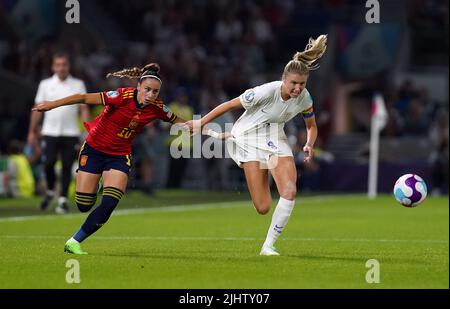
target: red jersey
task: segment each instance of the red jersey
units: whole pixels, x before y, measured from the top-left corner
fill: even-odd
[[[92,147],[97,150],[108,154],[117,155],[127,155],[131,154],[131,142],[146,124],[156,119],[160,119],[166,122],[172,122],[176,119],[176,115],[172,113],[168,107],[164,105],[162,100],[159,98],[152,104],[141,107],[137,99],[137,88],[120,88],[114,91],[101,92],[101,98],[105,108],[102,113],[91,122],[85,125],[89,134],[86,141]]]

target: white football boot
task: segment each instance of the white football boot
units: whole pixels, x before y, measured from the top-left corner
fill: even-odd
[[[260,252],[260,255],[263,256],[278,256],[281,254],[279,254],[274,246],[263,246]]]

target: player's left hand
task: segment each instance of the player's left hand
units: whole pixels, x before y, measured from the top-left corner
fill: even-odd
[[[36,105],[32,108],[32,112],[33,111],[43,112],[48,111],[54,108],[53,103],[52,101],[45,101],[42,103],[40,103]]]
[[[303,151],[307,154],[306,155],[304,159],[304,162],[308,163],[308,162],[312,161],[312,159],[314,155],[314,151],[313,147],[309,146],[310,145],[306,145],[303,147]]]

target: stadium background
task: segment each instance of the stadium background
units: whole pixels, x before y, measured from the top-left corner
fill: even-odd
[[[310,37],[328,32],[328,49],[319,70],[312,72],[307,86],[313,96],[319,131],[316,161],[310,166],[302,166],[298,143],[305,139],[304,122],[298,117],[287,126],[286,130],[294,148],[300,173],[299,191],[344,191],[365,192],[367,184],[368,160],[371,100],[375,91],[382,91],[389,113],[389,122],[381,134],[379,191],[389,192],[396,178],[403,173],[416,172],[424,177],[434,194],[448,190],[448,1],[382,1],[380,7],[381,23],[367,24],[365,17],[367,10],[363,1],[324,0],[320,1],[115,1],[80,1],[80,24],[68,24],[65,19],[66,12],[65,1],[26,1],[2,0],[0,4],[1,23],[0,32],[0,82],[2,89],[0,96],[0,150],[2,158],[25,145],[31,108],[33,104],[38,81],[51,75],[50,66],[52,52],[63,49],[71,54],[73,75],[84,80],[90,93],[126,85],[134,85],[134,81],[105,78],[106,73],[125,67],[140,66],[153,61],[160,63],[164,81],[162,97],[166,103],[193,113],[202,115],[220,103],[237,96],[247,88],[279,78],[283,67],[297,50],[302,50]],[[150,183],[154,188],[179,187],[190,189],[235,190],[245,188],[241,171],[228,159],[192,159],[179,162],[178,173],[169,177],[168,128],[158,122],[147,129],[135,143],[136,169],[129,188],[147,190]],[[42,175],[37,154],[27,148],[34,170],[38,195],[43,191]],[[154,170],[152,180],[144,179],[141,165],[152,166]],[[219,118],[218,123],[233,122],[242,111]],[[181,182],[168,181],[170,177],[180,178]]]
[[[324,0],[312,1],[275,0],[255,1],[147,1],[127,0],[94,1],[80,0],[80,24],[67,24],[65,0],[0,0],[0,254],[4,268],[0,267],[0,288],[394,288],[448,288],[448,20],[448,1],[380,0],[380,24],[367,24],[365,1]],[[131,84],[125,80],[104,78],[107,72],[154,61],[160,63],[164,81],[162,96],[166,103],[187,113],[203,114],[218,104],[238,95],[249,87],[279,78],[283,68],[295,52],[304,48],[308,38],[328,32],[328,49],[317,71],[312,72],[307,86],[313,97],[319,132],[315,161],[309,166],[302,166],[297,141],[304,139],[304,122],[298,117],[287,125],[286,130],[293,145],[300,174],[296,210],[276,247],[283,253],[278,259],[266,259],[257,255],[271,217],[255,215],[242,174],[230,159],[189,159],[177,162],[171,179],[168,128],[162,123],[156,123],[139,136],[134,146],[136,162],[127,193],[108,224],[84,244],[89,255],[75,258],[81,262],[81,284],[67,283],[67,260],[73,257],[63,254],[63,243],[85,219],[70,200],[71,214],[60,216],[37,209],[45,188],[39,146],[26,146],[29,118],[39,80],[50,76],[51,53],[62,48],[72,55],[72,75],[84,80],[89,91],[108,90]],[[380,162],[378,188],[383,194],[373,200],[367,199],[368,155],[370,131],[371,101],[376,90],[383,94],[389,114],[389,122],[381,133]],[[406,172],[416,172],[426,180],[431,195],[419,208],[407,209],[397,204],[390,193],[395,179]],[[12,177],[8,158],[14,153],[24,155],[31,161],[36,182],[36,195],[30,198],[17,198],[10,188]],[[365,262],[376,258],[381,264],[381,284],[367,283]],[[241,110],[219,119],[220,124],[235,121]],[[149,166],[153,169],[153,178],[146,178]]]

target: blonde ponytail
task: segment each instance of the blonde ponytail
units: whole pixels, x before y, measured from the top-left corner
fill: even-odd
[[[314,62],[321,58],[326,51],[327,35],[321,35],[316,39],[310,38],[308,43],[303,52],[296,52],[292,59],[285,67],[283,74],[289,73],[296,73],[302,75],[308,75],[309,71],[317,69],[320,66],[316,64],[314,66]]]

